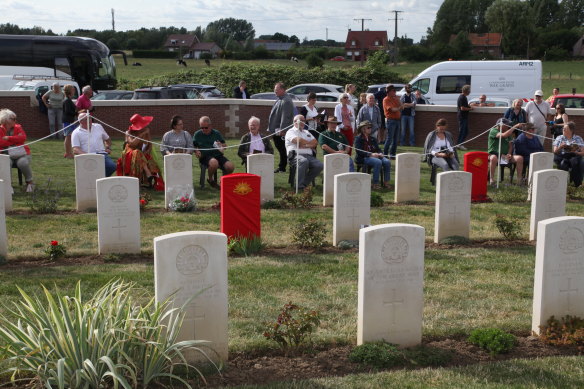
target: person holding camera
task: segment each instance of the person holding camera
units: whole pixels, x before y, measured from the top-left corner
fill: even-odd
[[[424,145],[424,161],[428,162],[429,165],[435,165],[445,171],[459,170],[459,161],[457,153],[454,147],[453,138],[451,133],[447,131],[447,123],[446,119],[442,118],[436,122],[436,128],[427,135]]]
[[[553,145],[554,161],[558,168],[565,171],[569,171],[570,175],[570,181],[574,182],[575,187],[579,187],[582,183],[583,178],[580,164],[584,153],[584,140],[579,136],[575,134],[575,123],[571,121],[564,125],[563,130],[563,134],[559,136],[554,140]]]

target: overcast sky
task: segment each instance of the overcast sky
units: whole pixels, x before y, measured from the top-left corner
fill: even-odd
[[[0,0],[1,23],[11,23],[23,27],[39,26],[57,33],[62,33],[79,28],[102,30],[111,29],[111,8],[115,10],[115,28],[119,31],[166,26],[184,27],[192,31],[199,25],[204,28],[211,21],[229,17],[244,19],[252,23],[256,32],[256,36],[278,32],[288,35],[295,35],[301,39],[325,39],[328,27],[328,38],[345,42],[348,27],[360,31],[362,22],[353,20],[365,17],[365,30],[387,30],[390,40],[394,34],[394,10],[399,10],[398,36],[406,35],[417,42],[433,24],[436,13],[443,0],[374,1],[368,0],[149,0],[96,0],[90,1],[50,0],[46,1],[32,0]]]

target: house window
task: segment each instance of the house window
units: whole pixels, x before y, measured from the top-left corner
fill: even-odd
[[[356,46],[356,41],[354,40],[351,41],[351,46]]]
[[[379,46],[380,44],[378,40],[375,40],[374,44],[375,46]]]
[[[176,45],[177,41],[173,39],[173,41],[172,39],[170,43],[173,45]]]
[[[353,55],[354,54],[350,51],[349,50],[346,54],[347,57],[349,57]]]

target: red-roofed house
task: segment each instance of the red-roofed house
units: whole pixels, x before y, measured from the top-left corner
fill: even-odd
[[[202,53],[211,53],[212,58],[216,58],[221,49],[216,43],[212,42],[200,42],[194,44],[189,50],[190,58],[199,59]]]
[[[198,38],[194,35],[186,34],[172,34],[167,37],[164,47],[169,51],[179,51],[181,50],[186,51],[194,44],[199,42]]]
[[[494,58],[498,58],[502,57],[501,45],[502,37],[502,33],[469,33],[469,39],[472,45],[472,50],[474,54],[478,56],[487,54]]]
[[[345,45],[345,56],[349,59],[356,61],[360,61],[363,53],[363,59],[366,60],[369,53],[380,50],[386,50],[388,41],[387,35],[387,31],[355,31],[349,30],[348,33]]]

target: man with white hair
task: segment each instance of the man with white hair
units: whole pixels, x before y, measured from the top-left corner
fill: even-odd
[[[368,93],[366,96],[366,104],[362,106],[357,115],[356,122],[358,128],[360,123],[366,120],[370,122],[372,127],[371,136],[377,139],[378,133],[382,125],[382,115],[381,111],[378,106],[374,94]]]
[[[543,147],[547,128],[546,121],[552,120],[552,114],[549,102],[543,100],[543,91],[537,90],[534,94],[534,100],[529,102],[528,103],[525,108],[528,122],[533,124],[535,128],[535,133]]]
[[[79,97],[76,102],[76,106],[77,112],[86,111],[88,112],[93,111],[93,106],[91,100],[90,100],[93,95],[93,91],[91,86],[87,85],[82,88],[82,93]]]
[[[285,138],[285,144],[289,163],[291,169],[296,169],[296,164],[298,164],[297,176],[294,185],[297,183],[299,191],[310,185],[315,178],[323,169],[323,163],[315,157],[315,150],[318,144],[317,140],[313,136],[309,131],[304,129],[305,123],[305,119],[303,115],[296,115],[293,121],[294,127],[287,131]]]
[[[242,160],[242,164],[245,165],[247,161],[247,156],[258,153],[274,154],[274,151],[270,141],[269,137],[263,137],[260,133],[260,119],[254,116],[252,116],[248,121],[248,126],[249,132],[241,138],[238,150],[238,156],[240,156]]]
[[[111,159],[109,155],[111,152],[111,139],[100,124],[94,123],[91,116],[88,113],[84,112],[78,116],[79,126],[72,132],[72,141],[73,153],[76,155],[91,153],[100,154],[104,156],[106,177],[111,176],[116,170],[116,163]]]

